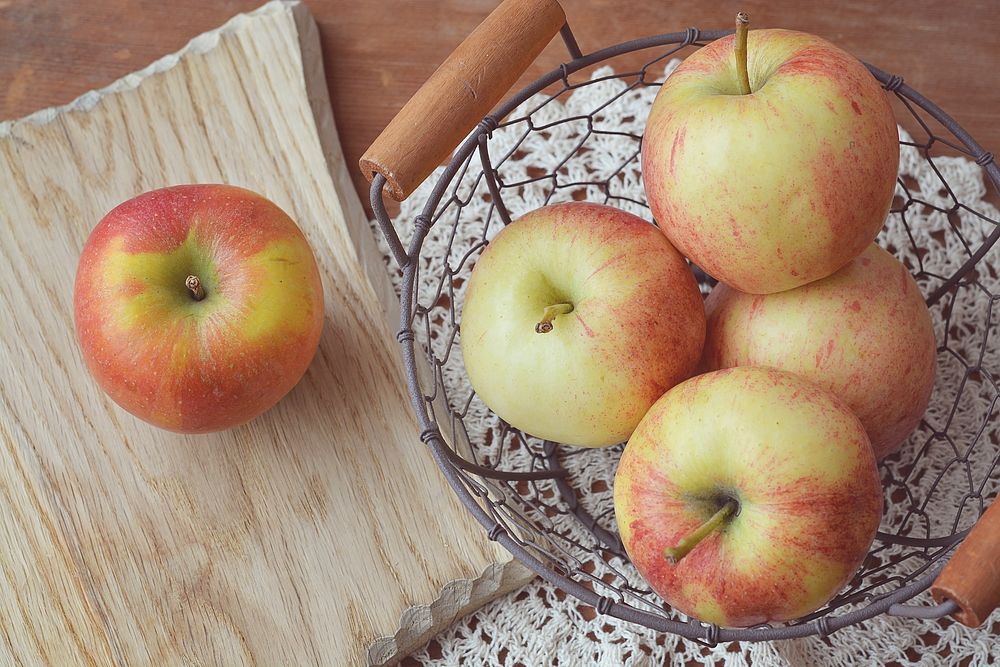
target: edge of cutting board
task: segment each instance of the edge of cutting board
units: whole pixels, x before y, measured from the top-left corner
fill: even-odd
[[[236,15],[220,27],[195,37],[177,52],[164,56],[142,69],[117,80],[102,88],[85,93],[69,103],[40,110],[20,119],[0,121],[0,138],[9,137],[20,124],[46,125],[66,113],[86,112],[93,108],[105,97],[129,91],[139,86],[144,79],[174,68],[186,55],[207,53],[217,46],[222,35],[238,31],[255,17],[285,12],[291,13],[297,27],[306,87],[317,128],[317,133],[338,197],[344,208],[344,216],[357,257],[381,303],[385,320],[393,331],[399,324],[398,298],[390,282],[384,259],[376,244],[359,198],[352,183],[338,137],[326,84],[317,26],[307,7],[298,0],[273,0],[252,11]],[[391,664],[420,646],[441,630],[490,601],[520,587],[534,579],[534,574],[499,546],[495,546],[498,560],[487,566],[476,578],[452,580],[443,587],[438,598],[429,603],[411,606],[402,613],[397,630],[393,635],[374,638],[368,650],[368,663],[376,665]],[[447,502],[455,502],[450,489],[446,487],[440,490]]]
[[[353,184],[343,153],[332,110],[324,71],[317,26],[312,16],[299,0],[273,0],[256,11],[260,11],[274,4],[283,4],[291,8],[299,29],[305,79],[321,145],[340,201],[345,206],[344,217],[359,260],[383,308],[383,315],[394,330],[400,323],[399,298],[391,283],[384,258],[378,247],[359,197]],[[502,547],[496,546],[500,560],[488,566],[474,579],[456,579],[445,585],[438,598],[429,604],[415,605],[403,611],[396,634],[377,638],[369,648],[369,663],[375,665],[387,664],[421,646],[442,630],[491,601],[531,582],[537,576]],[[430,371],[421,355],[417,355],[418,368],[429,377]],[[448,501],[457,502],[449,488],[444,488]]]

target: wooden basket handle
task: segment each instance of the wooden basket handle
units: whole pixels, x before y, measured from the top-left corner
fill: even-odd
[[[981,517],[934,582],[930,589],[933,597],[938,604],[950,599],[960,607],[954,618],[968,627],[977,627],[985,622],[994,609],[1000,606],[1000,500],[995,500]]]
[[[385,177],[389,193],[395,200],[402,201],[444,160],[483,117],[494,107],[565,23],[565,15],[557,0],[504,0],[452,53],[403,107],[360,159],[360,167],[370,182],[377,172]]]

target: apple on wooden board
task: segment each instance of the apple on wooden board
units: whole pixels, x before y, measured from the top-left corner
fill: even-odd
[[[817,36],[786,30],[753,30],[747,36],[745,22],[737,30],[744,43],[732,36],[721,38],[689,56],[663,84],[649,114],[642,146],[643,185],[655,219],[676,247],[714,278],[747,293],[769,293],[789,289],[830,275],[865,249],[883,225],[893,196],[899,157],[898,133],[890,105],[878,82],[857,59]]]
[[[705,326],[703,301],[689,265],[652,224],[618,209],[582,201],[541,207],[510,224],[495,237],[479,259],[470,278],[461,319],[461,348],[470,383],[484,403],[508,423],[534,436],[564,443],[592,447],[611,445],[626,439],[650,406],[665,391],[694,372],[702,350]]]
[[[320,275],[311,249],[296,224],[272,202],[250,191],[226,185],[186,185],[153,190],[125,202],[108,213],[93,230],[82,252],[75,282],[75,319],[78,338],[86,364],[102,389],[123,408],[154,425],[179,432],[197,433],[224,429],[246,422],[274,405],[300,380],[316,351],[322,328],[324,307]]]
[[[626,445],[614,481],[614,504],[619,531],[630,560],[654,590],[671,606],[704,622],[740,627],[796,619],[821,607],[848,582],[866,556],[880,521],[882,506],[880,481],[873,452],[861,423],[839,399],[806,380],[776,369],[741,367],[697,376],[671,389],[649,410]]]
[[[706,301],[708,327],[703,364],[705,371],[735,366],[770,366],[793,372],[821,385],[842,399],[863,422],[879,460],[898,449],[918,424],[928,404],[935,379],[936,346],[931,316],[917,285],[903,263],[873,243],[861,255],[829,277],[792,290],[768,295],[748,295],[719,283]]]

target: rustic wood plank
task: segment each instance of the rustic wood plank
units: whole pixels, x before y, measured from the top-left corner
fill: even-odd
[[[1000,90],[995,64],[1000,61],[1000,14],[989,0],[963,0],[951,3],[929,0],[844,1],[837,3],[803,3],[792,0],[745,0],[720,4],[691,0],[622,3],[615,0],[560,0],[584,52],[636,37],[697,26],[704,29],[730,27],[738,9],[750,12],[754,26],[786,27],[818,33],[867,61],[895,73],[954,115],[986,148],[1000,154],[1000,123],[995,122]],[[7,88],[0,93],[0,118],[13,118],[50,104],[62,103],[125,74],[184,44],[191,36],[219,24],[230,15],[256,7],[261,0],[229,0],[207,3],[197,0],[152,3],[141,0],[100,0],[72,4],[61,0],[0,0],[0,82]],[[366,148],[429,75],[489,12],[499,0],[421,0],[365,2],[354,0],[307,0],[319,23],[329,88],[353,182],[366,203],[367,182],[354,166]],[[566,57],[558,38],[528,70],[521,83],[533,80]]]
[[[394,337],[399,312],[383,299],[389,284],[343,162],[326,94],[315,26],[302,5],[273,3],[191,43],[184,51],[64,108],[0,126],[0,319],[5,323],[0,338],[0,553],[0,663],[33,665],[120,664],[383,664],[414,647],[457,616],[527,580],[529,575],[487,537],[454,498],[417,436]],[[319,352],[302,382],[276,408],[245,426],[212,436],[181,436],[152,428],[117,408],[89,378],[73,337],[72,290],[77,256],[90,230],[113,205],[142,191],[173,183],[221,181],[257,190],[291,213],[316,251],[325,289],[327,316]]]

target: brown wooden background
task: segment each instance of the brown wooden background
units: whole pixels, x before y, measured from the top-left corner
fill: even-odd
[[[793,0],[752,0],[711,2],[703,0],[561,0],[584,53],[634,37],[696,26],[703,29],[729,27],[738,9],[750,12],[754,27],[787,27],[813,32],[831,40],[865,60],[904,77],[907,82],[945,108],[988,149],[1000,154],[1000,11],[996,0],[915,0],[812,2]],[[65,103],[82,93],[105,84],[183,46],[188,39],[225,21],[230,15],[259,6],[265,0],[144,0],[0,0],[0,120],[19,117],[43,107]],[[304,0],[319,22],[333,107],[348,163],[355,166],[363,151],[418,86],[499,0]],[[525,83],[558,64],[565,56],[558,38],[526,74]],[[359,172],[354,175],[363,201],[367,201],[367,186]]]
[[[737,10],[749,11],[754,27],[787,27],[820,34],[867,61],[899,75],[954,116],[987,149],[1000,154],[1000,13],[996,0],[909,0],[820,2],[792,0],[561,0],[584,52],[647,34],[680,30],[691,25],[706,29],[729,27]],[[191,37],[217,26],[236,13],[257,7],[265,0],[87,0],[0,0],[0,119],[17,118],[43,107],[66,103],[82,93],[104,85],[182,47]],[[355,165],[362,152],[421,83],[499,0],[304,0],[319,22],[332,104],[348,164]],[[566,56],[557,38],[523,77],[525,83],[558,64]],[[368,185],[356,170],[355,183],[366,202]]]

